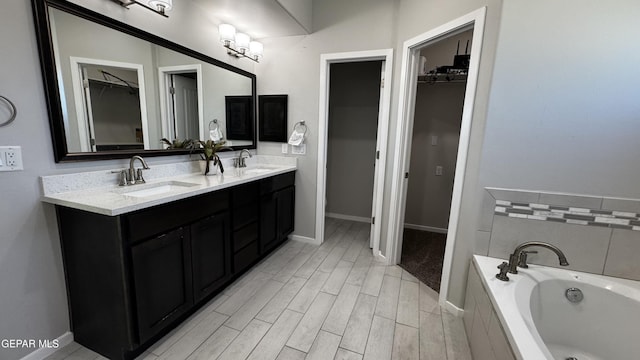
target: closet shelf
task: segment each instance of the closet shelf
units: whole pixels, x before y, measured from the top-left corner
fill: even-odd
[[[426,75],[422,75],[418,76],[418,83],[434,84],[439,83],[463,83],[467,81],[467,76],[468,76],[466,72],[462,73],[431,73]]]

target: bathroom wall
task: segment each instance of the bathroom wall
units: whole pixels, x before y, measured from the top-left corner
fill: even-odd
[[[374,164],[379,106],[381,61],[362,62],[334,64],[330,65],[329,115],[327,157],[327,167],[326,212],[328,216],[352,216],[368,222],[371,216],[374,180]]]
[[[12,100],[18,108],[18,116],[13,124],[0,128],[0,145],[21,145],[25,171],[0,173],[0,228],[2,232],[0,240],[0,339],[55,339],[70,330],[63,270],[54,207],[40,203],[41,191],[38,177],[44,175],[94,170],[105,170],[127,166],[126,160],[56,164],[53,159],[53,153],[30,1],[20,0],[3,1],[0,13],[0,47],[2,51],[0,71],[0,94]],[[253,63],[229,58],[218,43],[216,26],[197,9],[187,6],[176,6],[168,19],[154,15],[138,6],[126,11],[110,1],[94,0],[77,0],[76,2],[154,33],[253,72]],[[27,348],[11,349],[0,347],[0,359],[17,360],[36,349]],[[150,165],[183,160],[187,157],[148,158]],[[0,105],[0,117],[6,117],[5,107]]]
[[[306,140],[306,155],[298,155],[298,170],[296,174],[296,214],[294,235],[310,238],[315,238],[316,191],[320,71],[320,54],[329,53],[391,48],[395,38],[396,1],[390,0],[324,0],[313,2],[313,21],[314,33],[304,36],[269,38],[264,39],[265,57],[256,68],[258,79],[258,94],[288,94],[288,132],[292,130],[293,124],[304,119],[309,129]],[[281,155],[281,143],[259,142],[258,148],[259,154],[272,155]]]
[[[447,231],[448,224],[461,122],[466,82],[438,83],[418,83],[411,146],[410,177],[408,182],[405,218],[405,226],[429,231],[434,230]],[[461,47],[460,54],[464,54],[466,43],[472,36],[472,31],[467,31],[424,48],[421,53],[427,60],[426,68],[430,71],[438,66],[452,65],[458,42]],[[436,175],[436,166],[443,167],[442,175]],[[436,137],[436,144],[431,144],[434,136]]]
[[[524,0],[512,0],[505,3],[497,52],[480,177],[481,187],[488,187],[531,190],[533,198],[516,200],[533,200],[540,194],[539,202],[545,205],[548,193],[581,194],[596,198],[595,203],[564,204],[592,209],[609,209],[636,213],[640,211],[632,202],[615,198],[640,199],[640,189],[637,185],[640,171],[637,161],[640,145],[635,136],[640,132],[640,104],[637,99],[640,70],[636,67],[625,68],[623,76],[606,76],[612,64],[638,62],[640,58],[640,45],[633,37],[640,29],[637,18],[640,14],[640,2],[629,0],[617,0],[614,7],[596,0],[539,1],[534,4]],[[569,262],[575,264],[588,263],[595,267],[584,270],[626,277],[636,278],[638,269],[634,262],[640,255],[637,232],[626,229],[560,224],[514,218],[497,217],[490,228],[486,215],[491,213],[487,192],[479,187],[478,194],[486,200],[478,204],[478,226],[476,252],[501,256],[513,250],[514,243],[535,239],[555,242],[571,253]],[[631,265],[626,268],[614,269],[616,263]],[[509,234],[515,235],[509,243],[504,237]],[[614,200],[597,200],[610,197]]]

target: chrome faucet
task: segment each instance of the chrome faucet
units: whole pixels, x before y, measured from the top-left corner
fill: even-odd
[[[554,252],[558,257],[560,266],[568,266],[569,264],[563,252],[557,247],[549,243],[533,241],[534,242],[528,242],[518,245],[509,258],[509,262],[504,262],[497,267],[501,270],[495,277],[505,282],[509,280],[507,273],[518,274],[517,267],[520,266],[525,268],[528,267],[526,263],[526,258],[528,253],[535,253],[533,252],[523,250],[533,246],[546,248]]]
[[[252,155],[247,149],[243,149],[240,153],[237,158],[234,158],[234,167],[238,168],[242,168],[246,167],[245,158],[247,157],[243,157],[243,153],[246,152],[251,159]]]
[[[145,183],[142,173],[143,170],[150,169],[145,160],[139,155],[134,155],[130,160],[130,166],[128,172],[128,180],[130,185]],[[138,169],[134,167],[135,160],[139,160],[143,167]]]

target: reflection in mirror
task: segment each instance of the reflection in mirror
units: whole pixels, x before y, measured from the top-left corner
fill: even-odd
[[[46,82],[57,83],[57,98],[50,99],[50,106],[59,103],[60,109],[50,109],[55,146],[55,122],[59,120],[64,134],[64,153],[56,155],[57,160],[66,156],[87,153],[101,153],[117,155],[118,151],[161,150],[168,147],[160,139],[196,139],[222,141],[233,148],[255,148],[255,76],[218,61],[140,31],[140,38],[121,31],[119,27],[128,27],[112,20],[106,22],[118,24],[115,28],[97,23],[106,20],[95,18],[91,21],[93,13],[61,0],[34,0],[45,4],[50,35],[50,44],[56,77],[46,73],[46,58],[44,66]],[[245,98],[247,106],[238,119],[237,106],[229,110],[226,98]],[[239,134],[226,126],[233,123],[243,125],[244,132]],[[226,118],[230,112],[237,115],[234,119]],[[54,119],[59,111],[61,119]]]

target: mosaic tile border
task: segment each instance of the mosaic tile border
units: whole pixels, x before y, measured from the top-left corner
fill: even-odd
[[[546,221],[589,226],[596,226],[640,231],[640,214],[631,212],[602,210],[574,207],[569,207],[550,205],[535,203],[523,203],[500,200],[496,200],[496,204],[494,210],[495,215],[533,220]]]

